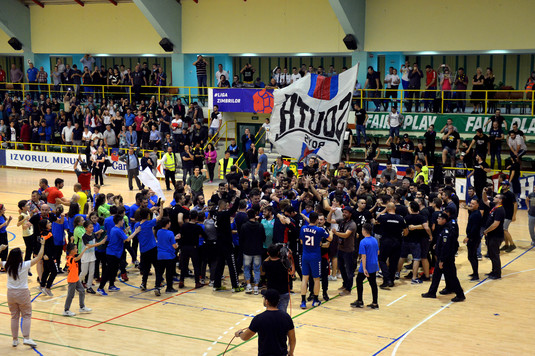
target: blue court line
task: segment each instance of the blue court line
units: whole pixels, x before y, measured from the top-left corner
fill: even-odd
[[[9,240],[7,241],[9,242],[13,241],[16,237],[17,236],[13,233],[9,231],[7,233],[12,235],[13,237]]]
[[[408,331],[407,331],[403,333],[403,334],[396,338],[391,342],[375,353],[371,356],[375,356],[379,354],[388,348],[393,344],[403,337]],[[528,252],[534,248],[535,248],[535,246],[531,246],[531,247],[501,267],[502,270],[513,262],[521,257]],[[470,289],[473,289],[488,280],[488,277],[482,280],[473,287]]]

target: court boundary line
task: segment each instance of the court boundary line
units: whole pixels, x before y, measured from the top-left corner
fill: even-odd
[[[373,356],[378,355],[387,349],[391,346],[396,343],[392,355],[396,355],[397,350],[407,336],[419,327],[450,306],[454,303],[450,301],[450,302],[440,307],[439,309],[428,316],[411,328],[396,338],[391,342],[372,355]],[[535,246],[532,246],[501,267],[501,271],[506,267],[532,250]],[[487,283],[491,280],[487,277],[468,290],[465,294],[469,293],[483,284]]]

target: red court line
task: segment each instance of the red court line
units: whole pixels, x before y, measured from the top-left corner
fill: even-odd
[[[36,320],[48,322],[65,325],[70,326],[72,326],[82,328],[88,328],[90,327],[73,324],[67,323],[53,320],[37,318],[38,317],[33,317],[30,319],[35,320]],[[2,312],[0,312],[0,314],[8,315],[12,315],[10,313]]]
[[[192,288],[192,289],[182,292],[176,295],[173,295],[169,297],[163,299],[144,306],[130,311],[126,313],[120,315],[98,323],[88,327],[88,328],[92,328],[119,318],[133,313],[151,306],[156,304],[161,303],[172,298],[189,292],[195,290],[195,288]]]

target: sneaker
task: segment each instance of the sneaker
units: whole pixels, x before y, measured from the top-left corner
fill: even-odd
[[[432,279],[429,277],[425,277],[425,275],[422,275],[419,279],[424,282],[429,281]]]
[[[175,276],[174,278],[173,276],[173,281],[176,282],[180,282],[180,281],[179,277]]]
[[[214,281],[210,281],[208,285],[210,286],[208,287],[213,287]]]
[[[440,291],[438,292],[442,295],[454,294],[453,293],[453,292],[448,290],[445,288]]]
[[[478,261],[482,261],[483,258],[482,255],[478,255],[480,256],[477,256]]]
[[[248,283],[245,289],[245,293],[248,294],[252,294],[253,290],[251,285],[249,284]]]
[[[302,301],[300,305],[301,310],[302,309],[306,309],[306,302],[304,301]]]
[[[46,294],[45,289],[43,286],[42,288],[39,284],[38,289],[38,291],[43,294]]]
[[[315,299],[312,303],[312,307],[316,307],[321,305],[321,301],[320,301],[316,299],[316,301]]]
[[[222,291],[227,290],[227,287],[223,286],[219,286],[221,287],[213,287],[213,290],[216,291]]]
[[[328,278],[329,281],[336,281],[337,279],[337,277],[332,275],[329,275]]]
[[[31,347],[35,347],[38,345],[30,338],[24,338],[23,340],[23,344]]]
[[[497,275],[492,274],[488,276],[488,279],[493,280],[497,280],[501,279],[501,276],[497,276]]]
[[[146,285],[145,284],[141,284],[140,286],[140,290],[142,291],[146,291]]]
[[[389,281],[391,282],[388,282],[388,287],[394,287],[395,285],[393,281]]]
[[[340,273],[336,275],[337,279],[341,279],[342,278],[341,273]]]
[[[205,285],[206,283],[205,284],[205,279],[203,278],[201,278],[199,282],[200,284]]]
[[[457,296],[451,299],[452,302],[461,302],[465,300],[466,298],[464,296],[462,297]]]
[[[514,245],[510,245],[505,251],[509,253],[510,252],[511,252],[516,249],[516,245],[512,244]]]
[[[395,274],[395,280],[401,279],[400,278],[400,274],[401,273],[397,272]]]
[[[96,293],[102,296],[106,296],[108,295],[105,291],[104,289],[98,288],[96,292],[98,292]]]
[[[109,287],[108,290],[109,292],[113,292],[111,291],[115,292],[120,291],[120,288],[119,288],[115,286],[111,286],[113,287]]]
[[[505,251],[510,247],[508,245],[506,245],[502,246],[499,250],[501,251]]]
[[[329,301],[330,299],[330,298],[326,292],[324,292],[323,295],[323,300],[325,301]]]
[[[129,280],[129,279],[126,273],[121,274],[121,277],[120,277],[124,283],[125,282]]]
[[[46,294],[51,297],[53,297],[53,293],[52,293],[50,288],[45,288],[45,294]]]
[[[165,292],[168,293],[176,293],[179,291],[173,288],[167,288]]]
[[[408,270],[412,270],[413,267],[413,263],[412,262],[406,265],[404,265],[404,268]]]
[[[241,292],[245,290],[244,289],[243,287],[235,287],[237,288],[232,288],[232,292],[235,293]]]
[[[339,294],[340,296],[344,296],[352,294],[350,293],[352,292],[346,289],[342,290]]]
[[[413,279],[413,273],[411,272],[405,276],[403,277],[406,279]]]
[[[58,269],[57,272],[57,274],[63,274],[66,273],[62,271],[64,270]]]
[[[96,293],[92,288],[88,288],[87,290],[86,288],[86,292],[90,294],[96,294]]]
[[[338,291],[341,291],[345,289],[344,285],[343,287],[342,285],[339,289],[338,287]]]
[[[434,294],[432,294],[428,292],[427,293],[423,293],[420,295],[424,298],[436,298],[436,295]]]
[[[378,287],[385,290],[389,290],[389,283],[385,282]]]
[[[254,295],[258,295],[259,293],[258,285],[257,287],[256,285],[253,289],[253,293]]]
[[[307,301],[311,301],[314,300],[314,297],[312,293],[311,292],[307,299]]]
[[[184,281],[179,281],[178,286],[179,290],[180,289],[184,288],[185,284],[184,286]]]
[[[377,303],[372,303],[366,306],[369,308],[374,309],[378,309],[379,307]]]
[[[155,292],[155,296],[161,296],[161,291],[158,287],[154,292]]]
[[[206,284],[202,283],[198,282],[200,283],[196,283],[195,285],[195,289],[197,289],[201,288]]]
[[[12,346],[15,347],[17,347],[19,342],[18,339],[14,339],[12,342]]]
[[[188,274],[191,278],[192,277],[194,276],[194,272],[192,270],[188,270]]]
[[[478,282],[479,280],[479,276],[477,275],[473,275],[470,280],[472,282]]]
[[[79,312],[82,313],[88,313],[92,312],[92,308],[90,308],[86,306],[83,306],[85,307],[79,309]]]
[[[423,283],[421,279],[419,278],[415,278],[417,279],[412,279],[411,282],[411,284],[421,284]]]
[[[350,304],[351,307],[356,308],[363,308],[364,304],[363,301],[356,300],[355,302],[351,303]]]

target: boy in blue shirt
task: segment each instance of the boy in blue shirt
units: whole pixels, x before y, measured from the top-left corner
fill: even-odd
[[[314,293],[312,305],[314,307],[318,306],[322,303],[318,299],[320,284],[319,280],[321,272],[321,244],[326,240],[329,235],[326,230],[316,225],[319,217],[316,212],[311,212],[309,216],[309,225],[302,228],[300,234],[300,240],[302,244],[302,273],[303,275],[301,287],[301,293],[302,301],[300,306],[302,309],[306,309],[306,294],[309,276],[312,276],[314,283]]]
[[[157,256],[158,262],[156,270],[156,283],[155,296],[161,296],[161,284],[163,281],[163,273],[166,272],[166,282],[167,284],[166,293],[173,293],[178,291],[173,288],[173,280],[176,270],[176,265],[175,261],[176,257],[176,250],[178,247],[176,240],[179,236],[170,231],[171,223],[169,218],[163,217],[160,222],[161,229],[158,230],[157,235]]]
[[[379,249],[377,241],[375,237],[371,236],[372,226],[370,223],[365,223],[362,228],[362,233],[364,237],[361,241],[359,247],[359,251],[361,255],[361,262],[356,280],[358,299],[349,305],[352,307],[361,308],[364,306],[363,299],[363,282],[366,276],[372,291],[373,302],[366,307],[374,309],[378,309],[378,291],[376,279],[376,273],[379,269],[378,262],[378,251]]]

